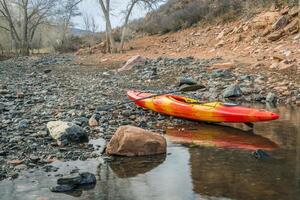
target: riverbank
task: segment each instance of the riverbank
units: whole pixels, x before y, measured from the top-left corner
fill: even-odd
[[[113,109],[109,111],[103,111],[101,107],[118,103],[127,100],[126,91],[132,89],[155,92],[162,92],[176,89],[179,77],[184,77],[192,79],[206,86],[206,88],[199,91],[183,94],[205,101],[212,101],[216,100],[229,101],[224,98],[225,93],[233,94],[238,91],[236,102],[256,102],[265,103],[267,98],[272,98],[273,103],[297,102],[300,98],[296,80],[287,81],[280,75],[270,78],[263,75],[263,71],[251,74],[242,67],[235,67],[223,69],[213,69],[212,66],[223,62],[222,58],[202,59],[195,59],[191,57],[183,58],[160,58],[146,61],[144,65],[135,66],[133,70],[121,72],[115,71],[124,63],[117,63],[95,66],[86,66],[75,64],[78,62],[73,55],[47,55],[38,57],[11,59],[0,63],[1,79],[0,83],[1,87],[0,92],[1,99],[0,103],[1,123],[0,161],[1,165],[0,175],[1,179],[18,177],[19,171],[38,168],[56,160],[84,160],[101,155],[91,153],[95,150],[91,144],[73,144],[65,147],[57,146],[56,141],[51,138],[47,131],[46,124],[50,121],[59,120],[73,122],[81,126],[88,134],[90,140],[101,137],[108,141],[119,126],[128,124],[163,133],[164,127],[171,126],[182,123],[194,123],[186,120],[174,118],[138,108],[133,104],[129,104],[119,109]],[[94,113],[100,116],[96,126],[89,126],[88,122]],[[288,87],[280,93],[274,93],[274,96],[268,97],[275,87]]]

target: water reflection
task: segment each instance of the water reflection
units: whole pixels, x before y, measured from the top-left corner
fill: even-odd
[[[134,158],[119,157],[109,163],[109,165],[113,172],[120,178],[125,178],[134,177],[140,174],[144,174],[155,168],[164,162],[166,158],[165,154],[161,155],[160,155],[149,157],[132,157]]]
[[[218,125],[205,124],[203,123],[198,125],[188,126],[187,125],[174,127],[166,130],[166,137],[170,140],[177,143],[188,144],[193,144],[212,147],[233,148],[252,150],[262,149],[263,150],[272,150],[278,147],[275,143],[268,139],[259,135],[254,134],[252,131],[244,131],[240,129]]]
[[[245,151],[230,150],[226,151],[220,151],[216,149],[208,148],[190,148],[189,151],[191,156],[190,160],[194,190],[196,193],[209,196],[226,197],[232,199],[241,199],[245,200],[249,199],[298,199],[300,193],[296,182],[297,178],[295,175],[295,154],[289,154],[289,156],[283,159],[270,159],[265,161],[255,160]]]
[[[143,174],[138,174],[133,177],[125,178],[122,173],[120,179],[120,171],[110,164],[100,166],[100,181],[97,186],[102,199],[137,199],[135,200],[144,199],[170,199],[174,200],[189,199],[194,199],[195,195],[192,190],[193,186],[192,187],[191,172],[189,167],[189,153],[185,147],[170,145],[168,149],[169,154],[166,158],[164,162],[151,170]],[[134,170],[136,169],[132,168],[130,169]]]

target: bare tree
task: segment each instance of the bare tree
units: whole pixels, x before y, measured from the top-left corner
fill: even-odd
[[[112,28],[110,20],[110,0],[105,0],[105,3],[104,0],[99,0],[99,3],[101,7],[105,20],[106,24],[107,44],[108,48],[111,53],[115,53],[117,52],[117,48],[116,47],[114,38],[112,32]]]
[[[84,28],[86,31],[90,31],[91,25],[90,18],[89,14],[85,13],[83,16]]]
[[[86,13],[83,15],[84,27],[86,31],[89,31],[93,33],[96,33],[98,28],[99,28],[97,24],[96,23],[94,16],[90,15]]]
[[[0,27],[2,29],[10,32],[12,43],[14,49],[20,48],[20,53],[23,55],[29,55],[29,51],[32,40],[39,25],[45,22],[45,21],[49,16],[55,7],[58,0],[0,0],[0,16],[6,21],[6,25]],[[20,16],[19,18],[15,16]]]
[[[124,46],[125,39],[127,27],[129,20],[131,13],[132,15],[133,8],[137,5],[145,9],[149,9],[149,10],[154,8],[158,3],[162,1],[163,0],[130,0],[125,11],[125,18],[124,23],[122,28],[122,32],[121,41],[119,48],[119,51],[122,51]]]
[[[69,29],[71,24],[71,20],[73,17],[81,15],[80,10],[79,12],[78,4],[83,1],[81,0],[63,0],[61,7],[62,7],[59,12],[59,19],[62,30],[61,31],[61,38],[60,45],[63,46],[66,41],[67,33]]]

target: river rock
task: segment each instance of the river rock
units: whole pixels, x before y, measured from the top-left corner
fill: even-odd
[[[124,71],[131,70],[134,66],[144,64],[146,60],[145,58],[139,55],[135,56],[134,56],[129,59],[125,64],[125,65],[118,69],[119,72]]]
[[[72,123],[76,124],[82,127],[84,127],[88,125],[88,123],[89,119],[85,117],[78,117],[74,119],[73,119]]]
[[[277,99],[277,97],[274,93],[270,92],[269,92],[266,98],[266,101],[270,103],[275,103]]]
[[[94,127],[99,125],[98,121],[99,119],[98,115],[94,115],[96,114],[92,115],[92,117],[90,118],[88,122],[90,127]]]
[[[197,84],[197,80],[196,82],[193,78],[189,77],[180,77],[179,82],[179,86],[185,85],[185,84],[189,85],[193,85]]]
[[[0,103],[0,113],[5,110],[5,105],[2,103]]]
[[[94,174],[87,172],[82,172],[84,173],[80,173],[81,181],[80,180],[80,185],[86,185],[95,184],[96,182],[96,176]]]
[[[29,127],[29,121],[26,119],[24,119],[20,121],[18,125],[18,129],[25,129]]]
[[[65,145],[70,143],[71,142],[79,143],[86,142],[88,141],[88,137],[85,131],[79,126],[75,124],[70,122],[58,121],[51,121],[47,123],[47,127],[50,134],[53,139],[58,140],[58,144],[61,145]]]
[[[118,129],[110,141],[107,146],[106,153],[110,155],[133,156],[141,156],[148,155],[161,154],[166,153],[166,139],[162,136],[158,134],[137,127],[126,125],[127,126],[122,126],[118,128]]]
[[[84,185],[95,184],[96,182],[96,176],[94,174],[87,172],[81,172],[83,173],[69,175],[58,179],[57,182],[57,184],[62,185]]]
[[[58,186],[51,187],[50,190],[52,192],[58,192],[56,193],[63,192],[67,192],[72,190],[77,186],[73,185],[56,185]]]
[[[224,90],[223,95],[224,98],[237,97],[243,96],[241,95],[243,94],[238,84],[235,84],[231,85]]]
[[[65,176],[61,178],[60,177],[57,181],[57,184],[62,185],[78,185],[80,184],[82,179],[80,175],[81,174],[72,174],[74,175]]]

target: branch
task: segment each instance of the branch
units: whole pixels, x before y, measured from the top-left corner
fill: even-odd
[[[0,28],[5,30],[9,32],[10,31],[9,28],[7,28],[3,26],[0,25]]]

